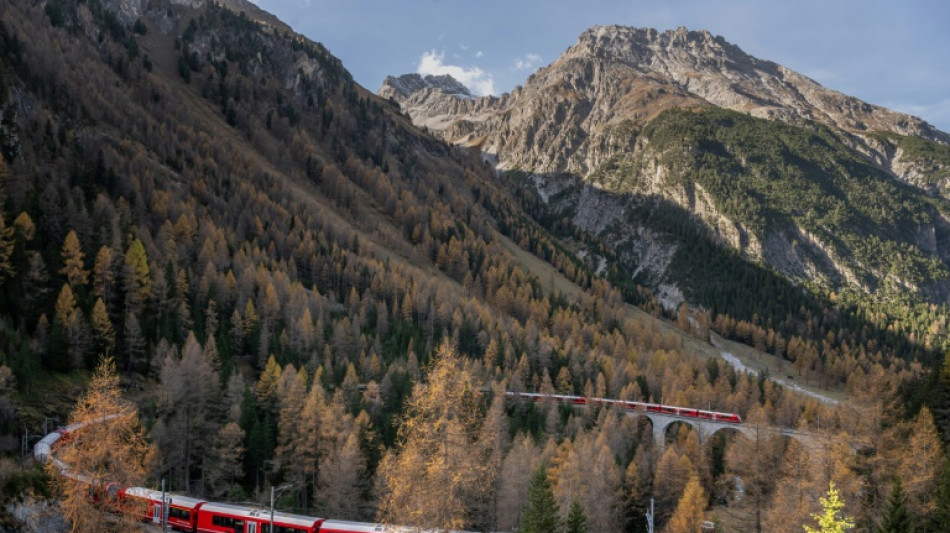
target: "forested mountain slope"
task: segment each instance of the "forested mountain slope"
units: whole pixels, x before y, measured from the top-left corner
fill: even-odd
[[[891,409],[901,387],[927,377],[915,357],[930,353],[898,331],[884,332],[855,314],[842,314],[829,302],[812,299],[803,309],[786,308],[799,332],[786,351],[811,356],[803,376],[855,391],[855,403],[831,407],[777,386],[766,377],[739,373],[718,359],[698,359],[683,338],[631,316],[623,295],[662,315],[650,292],[601,280],[526,212],[475,153],[447,145],[418,130],[396,108],[361,88],[327,50],[267,19],[199,0],[138,3],[57,0],[40,3],[18,0],[0,4],[0,105],[3,111],[0,186],[0,428],[7,444],[23,424],[37,433],[45,413],[31,409],[57,374],[84,375],[102,353],[115,355],[130,395],[137,399],[159,453],[151,478],[201,497],[261,501],[268,486],[289,481],[295,488],[280,505],[323,516],[372,520],[397,485],[376,479],[413,452],[411,437],[398,438],[407,399],[445,401],[426,374],[439,344],[458,356],[454,374],[466,378],[467,432],[444,441],[439,471],[411,480],[459,497],[464,528],[498,531],[516,528],[532,470],[540,463],[551,465],[552,486],[563,511],[578,497],[596,531],[641,530],[643,502],[656,496],[660,523],[671,517],[689,479],[697,477],[730,520],[747,521],[764,508],[772,524],[804,520],[811,508],[785,506],[790,484],[807,488],[812,503],[833,478],[856,506],[859,492],[871,502],[861,515],[874,521],[884,485],[894,470],[919,473],[938,459],[901,454],[909,439],[937,438],[927,410],[909,423]],[[754,462],[801,461],[804,451],[778,438],[757,444],[726,434],[701,447],[696,433],[677,427],[663,450],[653,446],[649,424],[606,410],[577,411],[506,401],[501,394],[470,395],[500,381],[509,388],[650,400],[741,413],[749,422],[827,431],[826,463],[842,467],[756,472]],[[683,311],[679,327],[704,335],[715,320],[776,345],[762,323]],[[584,291],[569,297],[526,267],[501,236],[543,259]],[[444,485],[452,465],[475,460],[488,468],[477,489]],[[935,474],[908,488],[920,517],[933,515]],[[759,510],[734,497],[737,474],[759,496]],[[852,454],[852,439],[875,442],[874,463]],[[442,525],[425,512],[434,502],[422,502],[417,525]]]

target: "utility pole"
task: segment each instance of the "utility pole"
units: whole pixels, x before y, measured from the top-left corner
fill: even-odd
[[[762,533],[762,458],[759,454],[759,426],[757,423],[755,426],[755,529],[757,533]]]
[[[650,510],[645,514],[647,521],[648,533],[654,533],[654,500],[652,497],[650,500]]]
[[[276,488],[271,485],[270,507],[270,533],[274,533],[274,517],[275,495],[275,491],[278,495],[281,493],[294,487],[292,484],[287,484]]]
[[[165,480],[166,479],[162,478],[161,483],[161,490],[162,494],[161,499],[162,503],[161,510],[162,515],[161,518],[161,527],[163,532],[167,532],[168,501],[167,503],[165,488]]]

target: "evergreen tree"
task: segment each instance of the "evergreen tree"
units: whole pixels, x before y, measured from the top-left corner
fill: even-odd
[[[941,531],[950,527],[950,459],[945,458],[942,462],[938,475],[935,498],[935,510],[930,517],[931,531]]]
[[[541,465],[533,474],[529,488],[528,500],[522,510],[520,532],[525,533],[555,533],[559,531],[559,511],[547,473],[545,466]]]
[[[840,498],[839,492],[835,487],[834,482],[830,482],[826,497],[819,498],[822,506],[823,513],[819,515],[815,514],[811,515],[818,524],[820,529],[815,529],[807,525],[803,526],[806,533],[841,533],[854,528],[854,522],[852,517],[839,517],[839,513],[844,510],[845,504]]]
[[[877,529],[878,533],[912,533],[915,529],[913,520],[907,507],[906,496],[900,478],[895,478],[887,505],[882,521]]]
[[[583,507],[578,499],[574,498],[569,510],[564,529],[566,533],[587,533],[588,529],[588,522],[586,514]]]
[[[950,352],[947,352],[942,365],[935,370],[937,374],[937,381],[932,399],[929,403],[933,414],[934,421],[938,429],[939,435],[945,445],[950,443]]]

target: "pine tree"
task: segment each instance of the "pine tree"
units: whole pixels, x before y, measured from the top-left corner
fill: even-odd
[[[121,398],[119,378],[116,373],[115,364],[110,357],[101,360],[84,395],[77,403],[69,418],[69,425],[86,424],[70,433],[70,438],[56,451],[56,456],[69,472],[86,477],[95,486],[115,481],[125,486],[140,486],[144,483],[147,465],[154,453],[146,438],[145,432],[140,423],[135,405]],[[105,502],[113,512],[124,513],[124,519],[116,524],[95,506],[89,497],[89,481],[78,481],[74,476],[61,476],[58,465],[50,462],[48,468],[55,485],[62,492],[61,507],[64,517],[71,523],[73,532],[104,531],[132,531],[136,526],[138,509],[108,505],[116,502]]]
[[[835,487],[834,482],[830,482],[826,497],[819,498],[823,510],[823,514],[813,514],[812,517],[817,522],[820,529],[815,529],[807,525],[803,526],[806,533],[841,533],[854,528],[854,521],[852,517],[839,517],[839,513],[844,510],[845,504],[840,498],[839,492]]]
[[[878,533],[913,533],[915,529],[913,520],[907,507],[906,496],[900,478],[895,478],[893,482],[891,491],[884,514],[881,522],[877,529]]]
[[[535,470],[529,486],[528,499],[522,510],[520,522],[520,533],[558,533],[560,526],[559,511],[547,473],[546,467],[542,465]]]
[[[586,514],[583,507],[578,499],[574,498],[569,510],[564,529],[565,533],[587,533],[588,529],[588,522]]]

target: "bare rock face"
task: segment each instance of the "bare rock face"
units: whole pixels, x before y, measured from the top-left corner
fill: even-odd
[[[524,86],[500,97],[459,98],[455,79],[448,83],[448,91],[436,83],[424,83],[417,74],[386,79],[378,94],[397,101],[416,123],[435,132],[449,142],[476,147],[496,156],[501,169],[521,169],[542,173],[566,172],[586,177],[614,152],[628,148],[629,131],[640,127],[665,109],[707,103],[760,117],[788,122],[814,121],[832,126],[860,138],[864,132],[886,131],[950,144],[950,136],[918,118],[875,106],[824,87],[805,76],[774,63],[757,59],[721,38],[704,31],[688,31],[684,28],[665,32],[619,26],[598,26],[585,31],[574,45],[551,64],[529,77]]]
[[[450,75],[433,76],[429,75],[424,76],[414,73],[395,77],[390,76],[385,79],[378,95],[387,98],[393,98],[397,100],[403,100],[418,92],[428,90],[434,90],[446,95],[469,99],[473,97],[470,90]]]

